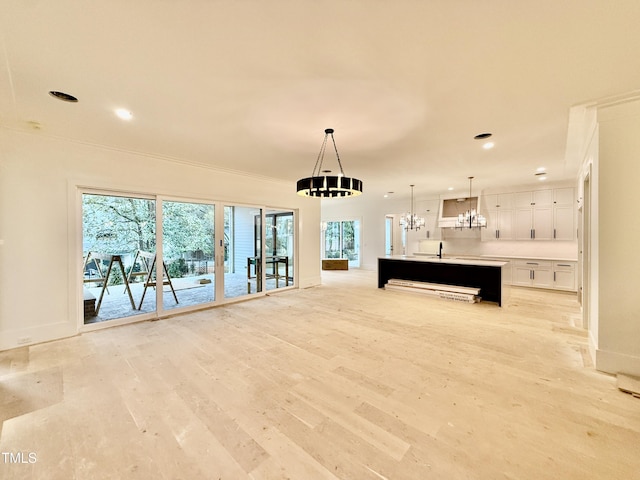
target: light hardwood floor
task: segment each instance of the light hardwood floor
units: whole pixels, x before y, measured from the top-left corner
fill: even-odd
[[[468,304],[377,289],[375,271],[324,272],[322,287],[289,291],[237,304],[166,319],[103,330],[60,341],[0,353],[0,453],[0,479],[352,479],[358,480],[403,479],[640,479],[640,400],[617,390],[614,377],[597,372],[588,360],[585,332],[574,326],[580,315],[574,295],[514,288],[504,309],[488,303]],[[24,463],[13,463],[21,452]]]

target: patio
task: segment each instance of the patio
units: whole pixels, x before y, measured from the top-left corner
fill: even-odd
[[[84,323],[89,324],[148,313],[156,311],[156,293],[154,287],[148,287],[140,310],[137,309],[143,294],[144,288],[144,282],[130,282],[129,286],[136,308],[133,309],[123,284],[109,286],[105,292],[97,315],[92,315],[85,313]],[[177,305],[169,286],[163,286],[163,307],[165,311],[181,307],[204,304],[214,301],[215,282],[213,274],[207,274],[180,278],[172,278],[171,281],[178,300]],[[256,278],[247,279],[246,273],[224,274],[224,298],[235,298],[247,295],[249,284],[251,293],[256,293]],[[99,285],[92,286],[85,286],[84,291],[90,293],[95,299],[94,309],[103,288]],[[265,285],[267,291],[284,287],[285,283],[282,277],[276,286],[276,279],[268,278]],[[292,285],[291,278],[288,285]],[[206,283],[207,279],[211,283]]]

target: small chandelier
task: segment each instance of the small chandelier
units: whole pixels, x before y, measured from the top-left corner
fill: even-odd
[[[355,178],[345,176],[333,135],[334,130],[329,128],[325,130],[325,136],[312,173],[312,176],[301,179],[297,181],[297,194],[301,196],[310,197],[339,197],[356,196],[361,194],[363,186],[362,181]],[[340,171],[339,175],[327,175],[331,170],[322,170],[322,166],[328,137],[330,135],[333,143]]]
[[[418,230],[425,225],[425,218],[421,217],[414,213],[414,197],[413,190],[415,185],[410,185],[411,189],[411,205],[410,212],[402,215],[400,219],[400,224],[406,231],[411,230]]]
[[[468,177],[469,181],[469,209],[463,214],[459,214],[457,219],[455,228],[463,229],[464,228],[473,229],[478,228],[487,227],[486,218],[478,213],[476,209],[472,208],[472,181],[474,177]],[[476,200],[476,208],[479,206]]]

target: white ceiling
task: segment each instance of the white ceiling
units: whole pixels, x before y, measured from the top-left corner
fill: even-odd
[[[409,195],[409,184],[416,184],[416,195],[445,192],[447,188],[468,189],[467,176],[475,175],[474,188],[535,183],[535,168],[546,167],[550,181],[574,178],[578,166],[565,160],[570,107],[640,89],[640,2],[636,0],[129,0],[90,1],[0,0],[0,126],[92,144],[288,180],[294,193],[297,179],[311,174],[326,128],[332,128],[346,174],[362,179],[368,196],[391,191]],[[66,92],[80,98],[77,104],[60,102],[47,94],[51,89]],[[485,151],[473,135],[492,131],[495,149]],[[129,108],[135,116],[129,122],[118,119],[112,111],[117,107]],[[325,156],[325,167],[336,170],[335,155]]]

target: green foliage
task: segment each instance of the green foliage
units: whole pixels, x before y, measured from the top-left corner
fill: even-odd
[[[327,222],[327,227],[324,234],[325,244],[325,258],[344,258],[353,261],[358,259],[356,231],[356,221],[345,221]]]
[[[181,278],[185,276],[189,272],[189,268],[184,259],[180,258],[168,264],[167,269],[170,277],[175,278]]]
[[[137,250],[153,251],[155,247],[155,200],[101,195],[84,194],[83,199],[83,248],[85,252],[89,251],[109,253],[122,253],[133,252]]]
[[[163,218],[164,254],[165,258],[176,258],[187,252],[201,251],[205,257],[212,257],[214,249],[214,206],[205,204],[175,202],[163,202]]]
[[[83,197],[83,251],[117,254],[132,254],[138,250],[151,252],[155,251],[156,225],[156,204],[155,200],[104,195],[86,194]],[[163,202],[163,245],[165,258],[177,258],[183,256],[185,252],[199,251],[206,258],[212,258],[214,249],[214,209],[212,205],[179,202]],[[135,266],[136,272],[140,266]]]
[[[108,286],[121,285],[125,284],[124,283],[124,279],[121,271],[117,263],[115,264],[114,264],[109,275],[108,284]]]

